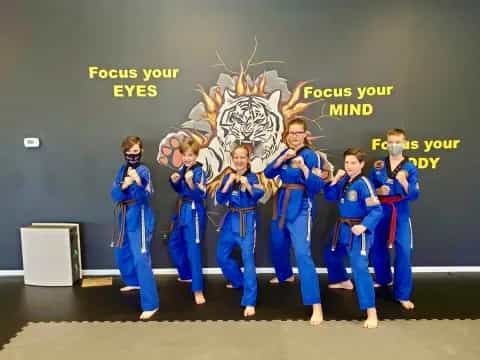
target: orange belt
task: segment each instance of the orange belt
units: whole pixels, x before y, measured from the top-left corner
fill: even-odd
[[[305,190],[305,186],[300,184],[285,184],[280,187],[284,189],[285,189],[285,193],[282,205],[282,211],[280,219],[278,224],[280,229],[283,229],[284,225],[285,225],[286,215],[288,204],[290,199],[291,191],[294,190]],[[273,202],[273,206],[272,219],[276,220],[278,215],[277,210],[277,193],[274,197]]]
[[[393,248],[396,233],[397,223],[397,210],[395,204],[403,200],[403,197],[399,195],[394,195],[396,196],[379,196],[380,203],[382,204],[386,204],[390,206],[392,211],[391,213],[389,233],[388,242],[388,246],[389,248]]]
[[[113,230],[112,238],[111,247],[121,247],[123,243],[125,234],[126,222],[126,211],[128,206],[136,203],[136,200],[133,199],[124,201],[117,202],[114,209],[114,214],[115,224]],[[121,216],[120,231],[117,237],[116,236],[118,213],[120,209]]]

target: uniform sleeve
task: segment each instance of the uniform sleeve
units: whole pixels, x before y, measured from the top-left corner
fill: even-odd
[[[311,150],[302,154],[304,161],[306,165],[309,169],[310,171],[315,167],[321,169],[319,170],[323,170],[323,163],[321,158],[315,151]]]
[[[127,200],[127,196],[125,192],[121,189],[123,178],[123,176],[125,165],[122,165],[117,173],[116,177],[112,185],[111,192],[111,197],[114,202],[118,202]]]
[[[374,167],[372,167],[369,172],[368,177],[369,180],[374,187],[374,189],[381,187],[382,184],[379,183],[377,179],[376,172],[376,168]]]
[[[328,184],[324,187],[325,200],[329,201],[338,201],[339,199],[344,185],[347,180],[347,176],[345,176],[339,181],[334,185]]]
[[[274,166],[277,161],[288,149],[286,149],[282,151],[279,156],[276,157],[273,161],[268,164],[264,170],[264,173],[267,178],[272,179],[279,175],[280,174],[280,170],[281,166],[277,167]]]
[[[305,185],[308,193],[312,195],[319,193],[325,186],[326,184],[323,179],[319,176],[313,173],[313,171],[310,171],[308,177],[305,182]]]
[[[151,182],[151,178],[149,169],[145,166],[137,167],[137,172],[141,180],[141,186],[134,182],[131,186],[130,186],[132,190],[133,198],[140,204],[147,202],[153,192],[153,188]]]
[[[256,203],[260,198],[262,198],[265,192],[263,188],[259,182],[258,177],[257,175],[253,175],[248,177],[249,182],[252,188],[252,190],[253,194],[249,194]]]
[[[226,192],[224,194],[222,191],[230,175],[230,174],[224,176],[221,185],[217,190],[215,196],[216,202],[222,205],[226,205],[230,198],[231,193],[234,185],[230,185]]]
[[[305,181],[305,186],[307,191],[310,195],[314,195],[321,191],[321,189],[325,186],[325,182],[317,175],[313,174],[312,169],[315,168],[322,170],[322,161],[319,155],[312,150],[301,155],[303,156],[305,165],[309,168],[309,174]]]
[[[200,201],[206,198],[207,193],[206,192],[206,177],[201,167],[198,167],[193,170],[194,171],[193,176],[193,180],[194,188],[192,189],[187,185],[184,186],[184,196],[191,198],[196,201]]]
[[[373,187],[369,180],[363,176],[362,180],[363,184],[361,193],[362,197],[361,201],[364,201],[367,214],[363,219],[361,224],[365,226],[370,232],[373,232],[378,223],[381,219],[383,212],[382,208],[378,199],[374,192]]]
[[[181,177],[175,184],[171,179],[171,177],[169,177],[169,182],[171,186],[176,193],[181,193],[182,189],[182,181]]]
[[[416,167],[412,165],[408,170],[409,173],[408,178],[408,194],[406,194],[408,200],[410,201],[414,201],[418,198],[420,194],[419,183],[418,175],[418,171]]]

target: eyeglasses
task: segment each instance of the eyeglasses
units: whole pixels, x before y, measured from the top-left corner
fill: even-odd
[[[301,131],[303,132],[288,132],[288,135],[297,136],[299,136],[305,134],[305,131]]]

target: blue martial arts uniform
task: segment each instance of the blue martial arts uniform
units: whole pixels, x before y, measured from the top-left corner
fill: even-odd
[[[154,212],[148,203],[152,193],[152,188],[149,169],[144,165],[139,165],[136,170],[141,180],[141,186],[134,182],[125,190],[120,189],[126,173],[126,163],[120,167],[112,187],[111,194],[113,200],[122,211],[118,217],[119,244],[115,249],[115,255],[122,279],[127,286],[140,286],[141,308],[145,311],[150,311],[159,308],[158,294],[152,268],[150,252],[151,241],[154,231],[155,217]]]
[[[328,278],[330,283],[336,283],[348,280],[344,262],[346,256],[348,255],[360,308],[364,310],[375,307],[375,295],[373,283],[368,267],[368,254],[374,239],[374,230],[382,216],[382,208],[371,184],[366,177],[359,176],[352,179],[346,174],[337,184],[324,187],[325,198],[329,201],[337,201],[340,215],[332,234],[332,238],[325,250],[324,255],[328,271]],[[351,227],[358,224],[363,225],[367,228],[366,232],[359,236],[354,235],[351,231]]]
[[[237,183],[232,184],[224,194],[222,190],[229,176],[225,176],[221,185],[216,192],[216,201],[220,204],[228,206],[229,210],[225,216],[222,223],[220,236],[217,248],[217,261],[224,275],[234,288],[238,288],[243,287],[243,296],[241,302],[241,306],[255,306],[257,295],[257,284],[254,254],[256,235],[256,225],[257,219],[256,210],[257,202],[264,194],[263,188],[259,185],[259,181],[257,175],[249,171],[244,174],[252,188],[253,195]],[[237,245],[240,247],[244,269],[243,275],[239,265],[235,260],[230,257],[233,249]]]
[[[270,237],[271,255],[276,274],[280,282],[284,281],[293,275],[290,259],[290,247],[292,243],[295,255],[300,278],[300,282],[303,304],[310,305],[320,303],[320,292],[318,278],[311,254],[310,244],[313,210],[314,212],[314,195],[319,192],[325,184],[322,179],[311,172],[312,168],[322,169],[322,160],[314,151],[307,147],[303,147],[297,151],[297,156],[302,156],[305,164],[309,169],[309,177],[305,179],[303,171],[293,166],[291,158],[278,167],[275,167],[276,158],[264,170],[265,176],[271,179],[279,176],[282,182],[282,186],[276,195],[274,206]],[[280,156],[289,149],[285,149]]]
[[[368,176],[376,189],[386,184],[390,189],[389,196],[379,196],[383,209],[383,217],[376,229],[374,244],[370,255],[372,264],[374,268],[377,284],[386,285],[392,282],[392,275],[390,265],[389,247],[395,247],[394,271],[394,298],[403,301],[410,299],[412,288],[411,253],[413,246],[413,238],[410,214],[409,202],[417,199],[419,195],[418,170],[406,157],[395,169],[391,169],[388,156],[385,160],[376,161]],[[396,177],[399,171],[407,171],[408,193],[405,192]]]
[[[180,179],[175,183],[170,180],[171,185],[178,194],[177,207],[176,213],[172,217],[173,228],[169,238],[169,252],[173,262],[177,269],[180,279],[185,280],[192,280],[192,292],[203,291],[203,283],[201,253],[201,240],[204,233],[206,221],[206,213],[203,201],[207,197],[205,181],[206,177],[200,163],[196,163],[188,169],[184,166],[179,169]],[[185,173],[190,170],[193,172],[193,176],[194,190],[190,189],[185,179]]]

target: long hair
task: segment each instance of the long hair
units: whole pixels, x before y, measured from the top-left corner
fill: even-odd
[[[289,130],[292,125],[299,125],[303,127],[304,131],[308,134],[308,128],[307,121],[305,117],[298,116],[290,120],[286,126],[283,138],[284,143],[288,145],[287,138]],[[307,135],[304,140],[304,145],[313,149],[315,147],[309,139]]]

